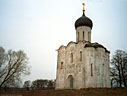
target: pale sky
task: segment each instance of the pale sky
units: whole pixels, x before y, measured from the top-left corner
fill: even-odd
[[[115,50],[120,49],[126,51],[127,51],[127,0],[0,0],[0,46],[1,46],[7,50],[11,49],[16,50],[20,50],[18,49],[24,50],[24,52],[28,55],[29,59],[29,64],[31,67],[31,75],[23,78],[25,79],[22,80],[30,80],[32,81],[36,79],[55,79],[56,77],[57,54],[57,51],[54,50],[58,49],[61,45],[66,45],[71,41],[76,41],[76,33],[75,29],[74,24],[77,19],[82,16],[82,2],[85,2],[86,6],[85,7],[86,11],[85,12],[86,16],[90,18],[93,22],[92,36],[92,42],[97,42],[103,45],[111,52],[111,57]]]

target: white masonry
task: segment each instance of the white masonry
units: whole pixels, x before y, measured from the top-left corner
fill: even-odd
[[[91,43],[91,38],[92,22],[87,16],[86,18],[84,11],[83,12],[83,16],[78,19],[75,23],[76,33],[76,42],[69,42],[67,46],[63,46],[62,44],[58,50],[57,64],[56,81],[56,89],[75,89],[88,88],[107,87],[111,87],[110,82],[110,69],[109,65],[110,61],[109,57],[110,53],[105,47],[98,43]]]

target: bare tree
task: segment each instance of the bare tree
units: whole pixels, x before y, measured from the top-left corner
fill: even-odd
[[[0,49],[0,68],[1,66],[5,61],[5,51],[1,46]]]
[[[116,50],[115,54],[114,54],[112,59],[111,60],[111,76],[112,80],[111,80],[113,85],[114,83],[116,87],[117,84],[117,86],[122,87],[122,86],[127,87],[127,53],[124,51],[120,50]]]
[[[55,89],[55,80],[51,80],[43,79],[38,79],[32,82],[32,87],[31,85],[32,89]]]
[[[50,89],[55,89],[55,80],[48,80],[48,84],[47,88]]]
[[[2,65],[5,63],[6,59],[6,55],[5,51],[1,46],[0,49],[0,79],[5,73],[2,69]]]
[[[6,56],[1,60],[0,61],[1,63],[2,61],[0,68],[0,87],[8,86],[12,86],[17,87],[18,83],[21,82],[21,75],[28,75],[30,74],[29,69],[30,67],[26,64],[28,63],[28,59],[26,55],[23,51],[20,50],[16,52],[16,51],[9,50],[7,54],[3,55]]]
[[[31,84],[30,80],[26,81],[25,80],[23,87],[24,89],[25,87],[28,91],[29,89],[31,86],[30,82]]]
[[[35,89],[43,89],[47,88],[48,82],[48,80],[38,79],[32,82],[32,88]]]

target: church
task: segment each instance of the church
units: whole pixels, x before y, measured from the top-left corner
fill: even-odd
[[[56,82],[56,89],[75,89],[88,88],[107,87],[111,87],[110,82],[110,65],[109,67],[110,61],[110,52],[102,45],[96,42],[94,43],[91,42],[91,36],[93,24],[92,20],[85,15],[85,10],[84,6],[85,4],[83,2],[83,15],[79,18],[77,19],[75,23],[76,35],[76,42],[70,42],[65,46],[61,45],[57,51],[58,53],[57,59],[57,63]]]

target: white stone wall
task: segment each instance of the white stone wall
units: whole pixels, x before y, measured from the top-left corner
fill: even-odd
[[[61,46],[58,51],[57,63],[57,67],[56,80],[56,88],[60,89],[64,89],[65,79],[64,81],[65,67],[65,46]],[[63,69],[61,69],[61,62],[63,62]]]
[[[76,89],[85,88],[94,87],[92,88],[101,87],[110,87],[110,77],[109,60],[109,52],[107,52],[104,48],[100,48],[88,47],[84,48],[85,44],[91,42],[91,28],[86,26],[81,26],[77,28],[76,33],[76,42],[71,42],[66,46],[61,46],[58,50],[57,64],[56,89],[69,89],[70,87],[70,82],[68,78],[71,76],[73,77],[73,83],[74,81],[73,88]],[[82,53],[82,61],[80,61],[80,50]],[[73,62],[71,62],[71,53],[73,53]],[[63,62],[63,68],[61,68],[61,62]],[[92,77],[91,74],[91,64],[92,66]],[[84,35],[83,33],[84,31]]]
[[[81,26],[77,28],[76,33],[76,42],[80,41],[84,41],[82,40],[87,41],[91,42],[91,28],[86,26]],[[84,31],[84,36],[83,34]]]
[[[85,76],[85,81],[84,79],[85,84],[85,88],[91,87],[95,87],[93,85],[93,78],[94,80],[93,76],[95,75],[91,76],[91,65],[92,63],[94,68],[94,57],[93,59],[94,51],[93,52],[94,48],[90,47],[89,47],[84,49],[84,53],[85,61],[84,60],[85,64],[84,67],[85,65],[85,74],[84,72]],[[94,73],[94,70],[93,71]]]
[[[85,68],[86,73],[85,76],[86,74],[85,88],[92,87],[94,88],[99,87],[110,87],[110,82],[109,75],[110,77],[109,72],[110,72],[109,67],[109,53],[104,50],[106,49],[102,48],[96,48],[92,47],[88,47],[85,49],[85,53],[84,53],[86,60],[85,65],[86,63]],[[93,76],[91,76],[91,64],[93,64]]]
[[[69,83],[70,83],[68,79],[68,76],[72,75],[74,79],[74,83],[73,88],[75,89],[79,89],[84,87],[83,73],[82,70],[83,72],[82,67],[82,60],[81,62],[79,56],[80,50],[81,52],[84,48],[84,46],[83,42],[80,42],[77,44],[73,42],[71,42],[65,47],[60,47],[60,49],[58,51],[58,62],[57,60],[58,64],[57,62],[58,66],[57,71],[56,86],[56,89],[61,89],[66,88],[64,89],[69,89],[70,87]],[[64,60],[63,69],[60,68],[61,64],[60,66],[61,61],[63,62]],[[71,64],[71,55],[69,54],[73,53],[73,61]]]
[[[71,42],[65,47],[66,46],[61,46],[58,51],[57,69],[56,85],[56,89],[69,89],[70,87],[70,81],[68,80],[68,76],[72,75],[74,79],[74,83],[73,88],[75,89],[86,88],[93,87],[91,88],[102,87],[110,87],[110,80],[109,57],[109,52],[106,52],[104,48],[100,48],[88,47],[84,48],[85,44],[83,42],[73,43],[75,42]],[[73,63],[71,63],[71,53],[73,53]],[[82,61],[80,61],[80,50],[82,53]],[[91,77],[91,63],[92,65],[93,74]],[[61,70],[61,62],[63,62],[63,67]]]

